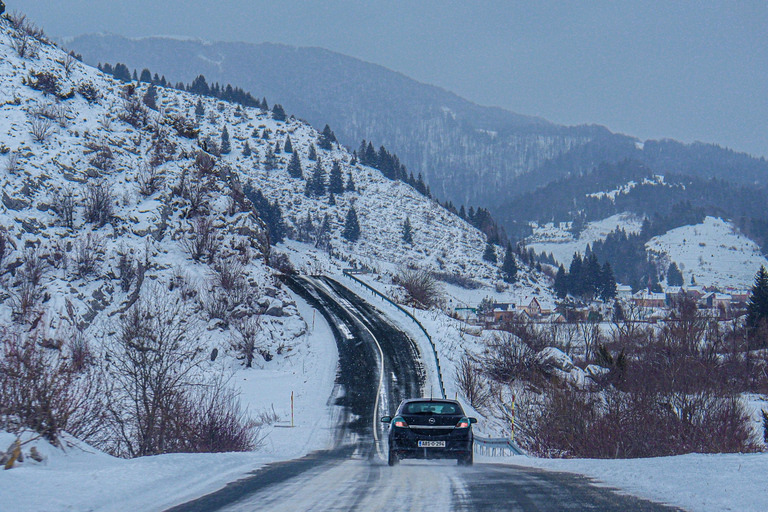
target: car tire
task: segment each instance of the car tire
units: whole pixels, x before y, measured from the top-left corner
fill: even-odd
[[[388,465],[390,466],[394,466],[398,464],[399,463],[399,459],[396,453],[391,449],[388,452]]]
[[[458,457],[457,464],[460,466],[472,466],[473,464],[473,452],[471,451],[466,455],[459,458]]]

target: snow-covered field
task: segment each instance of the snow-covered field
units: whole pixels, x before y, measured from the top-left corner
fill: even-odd
[[[718,218],[706,217],[703,223],[692,226],[685,226],[674,229],[661,236],[651,239],[646,245],[648,249],[667,254],[671,261],[676,262],[682,271],[685,284],[690,283],[692,276],[698,285],[708,286],[729,287],[737,289],[751,289],[755,276],[761,265],[768,267],[768,262],[754,242],[736,230],[731,223]]]
[[[567,267],[571,261],[574,253],[577,252],[584,255],[587,246],[598,240],[604,240],[608,234],[618,228],[622,228],[628,233],[638,233],[642,226],[642,219],[630,213],[622,213],[607,218],[600,221],[590,222],[580,234],[577,240],[564,226],[549,223],[542,226],[534,226],[533,235],[526,240],[527,246],[532,248],[538,253],[552,253],[555,260]]]
[[[564,471],[590,476],[604,485],[617,488],[626,493],[681,507],[692,512],[716,512],[727,511],[750,512],[763,512],[768,509],[768,453],[752,454],[692,454],[672,457],[614,460],[560,459],[545,459],[516,457],[508,463],[557,471]]]

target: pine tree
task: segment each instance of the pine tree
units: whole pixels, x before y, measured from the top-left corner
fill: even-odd
[[[262,133],[262,137],[261,135],[262,140],[270,140],[270,135],[271,131],[269,129],[265,128]]]
[[[348,212],[347,215],[342,236],[349,241],[354,242],[358,240],[360,236],[360,228],[356,212],[353,205]]]
[[[248,141],[246,141],[243,148],[242,155],[244,157],[249,157],[252,155],[252,151],[249,145]]]
[[[353,178],[351,170],[348,175],[348,177],[345,189],[348,192],[354,192],[356,191],[356,187]]]
[[[318,147],[325,150],[331,150],[333,147],[333,143],[337,142],[335,135],[327,123],[322,132],[318,142]]]
[[[264,159],[264,168],[269,171],[277,168],[277,158],[274,153],[272,148],[270,146],[266,152]]]
[[[311,195],[318,197],[324,195],[326,191],[325,178],[325,171],[320,161],[318,160],[315,165],[311,176],[308,181],[308,185],[310,189]]]
[[[149,69],[145,68],[144,68],[141,73],[139,80],[141,82],[147,83],[151,83],[153,82],[152,77],[152,75]]]
[[[464,205],[462,205],[459,210],[459,214],[458,214],[460,218],[466,220],[467,216],[466,211]]]
[[[583,281],[582,268],[583,264],[581,256],[579,253],[574,253],[569,269],[568,276],[568,292],[575,296],[581,296],[584,290]]]
[[[768,272],[762,265],[755,277],[755,281],[751,291],[751,295],[748,305],[748,309],[747,324],[750,329],[755,329],[768,322]]]
[[[667,282],[668,286],[682,286],[684,281],[682,273],[675,262],[672,262],[669,267],[667,271]]]
[[[568,292],[568,280],[564,266],[561,264],[555,277],[553,288],[557,296],[562,299],[566,297]]]
[[[617,291],[617,287],[615,277],[610,263],[607,260],[601,268],[600,277],[599,297],[606,303],[610,300],[616,297]]]
[[[313,161],[317,160],[317,153],[314,144],[310,144],[308,156],[309,161]]]
[[[195,108],[195,115],[198,117],[203,117],[205,114],[205,109],[201,98],[198,98],[198,101]]]
[[[493,264],[496,264],[498,260],[494,246],[489,242],[487,242],[482,258],[484,260]]]
[[[279,140],[278,139],[275,143],[274,150],[275,154],[279,154],[282,152]]]
[[[341,167],[338,161],[334,161],[330,172],[329,183],[329,189],[331,193],[338,194],[342,194],[344,190],[342,171]]]
[[[407,217],[403,223],[402,228],[402,239],[405,243],[409,244],[413,244],[413,239],[412,228],[411,223],[409,217]]]
[[[283,152],[287,153],[293,153],[292,143],[290,138],[287,134],[284,144]]]
[[[137,71],[138,70],[134,69],[132,77],[132,80],[138,82],[138,76]]]
[[[226,125],[225,125],[221,135],[221,154],[227,154],[231,152],[231,148],[230,137]]]
[[[329,206],[334,206],[336,205],[336,201],[335,196],[333,192],[331,192],[329,196],[329,198],[328,202]]]
[[[303,178],[303,172],[298,152],[294,152],[291,158],[287,167],[287,171],[290,176],[294,178]]]
[[[273,117],[276,121],[281,121],[281,122],[286,120],[286,114],[281,104],[275,104],[272,109],[272,113]]]
[[[511,244],[507,244],[504,260],[502,265],[501,270],[503,276],[503,280],[508,283],[512,283],[516,282],[518,269],[513,250]]]
[[[330,247],[331,228],[329,215],[326,212],[326,214],[321,225],[317,230],[316,241],[316,247],[323,249],[326,249]]]
[[[149,108],[156,111],[158,110],[157,103],[156,104],[157,96],[157,92],[156,87],[152,84],[150,84],[142,100],[145,105]]]
[[[131,77],[129,68],[125,64],[117,63],[113,70],[113,77],[118,80],[125,82],[131,81]]]

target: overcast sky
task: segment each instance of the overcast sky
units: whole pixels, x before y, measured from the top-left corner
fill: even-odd
[[[721,1],[664,0],[571,2],[526,0],[444,1],[418,0],[406,1],[326,0],[319,2],[288,0],[151,0],[119,1],[99,0],[4,0],[9,11],[23,11],[53,36],[71,36],[95,32],[109,32],[129,36],[172,35],[197,37],[210,40],[284,43],[299,46],[318,46],[383,65],[421,81],[441,86],[478,103],[498,106],[565,124],[596,123],[643,139],[670,137],[689,142],[695,140],[718,143],[757,155],[768,156],[768,4],[765,0]]]

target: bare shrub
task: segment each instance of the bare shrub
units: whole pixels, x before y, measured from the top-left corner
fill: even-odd
[[[165,121],[168,124],[176,131],[178,135],[190,139],[195,139],[199,136],[199,131],[197,123],[193,118],[189,118],[177,113],[173,113],[166,116]]]
[[[433,272],[432,275],[438,280],[466,289],[471,290],[482,288],[482,283],[465,276],[458,273]]]
[[[214,224],[212,219],[208,217],[197,217],[191,224],[190,230],[186,236],[181,239],[182,246],[195,262],[204,259],[212,261],[217,250],[218,238],[218,231]]]
[[[74,225],[74,217],[76,201],[75,193],[70,187],[66,187],[55,195],[52,202],[52,208],[59,218],[62,224],[67,228],[72,229]]]
[[[54,125],[49,119],[36,117],[29,120],[30,129],[30,133],[34,141],[38,143],[42,143],[46,142],[54,130]]]
[[[150,287],[139,299],[116,323],[116,338],[110,345],[110,372],[114,377],[115,385],[110,398],[110,412],[113,429],[114,443],[111,449],[117,455],[130,457],[180,451],[189,432],[179,423],[183,419],[185,392],[194,382],[191,373],[201,360],[202,348],[195,344],[196,335],[188,321],[190,314],[183,302],[158,287]]]
[[[195,162],[195,167],[198,173],[198,175],[203,176],[213,175],[216,164],[215,158],[209,154],[203,151],[198,151],[196,155]]]
[[[477,362],[466,354],[460,360],[456,370],[456,382],[461,392],[469,403],[474,409],[478,410],[487,406],[492,395],[489,385],[482,376],[482,371]]]
[[[88,441],[98,434],[103,424],[104,408],[101,399],[103,391],[103,381],[98,373],[90,366],[76,367],[70,354],[43,347],[53,345],[63,346],[62,342],[53,342],[47,338],[60,336],[69,337],[71,333],[47,333],[38,329],[24,334],[3,330],[0,334],[0,428],[16,433],[28,429],[38,433],[55,445],[61,446],[60,433],[64,430],[82,440]]]
[[[42,43],[47,43],[51,42],[47,38],[43,30],[30,20],[28,18],[24,13],[14,12],[8,15],[8,18],[11,23],[11,26],[21,35],[33,38]]]
[[[5,272],[4,264],[6,259],[10,254],[13,250],[13,244],[10,235],[4,226],[0,226],[0,275]]]
[[[482,354],[479,358],[480,364],[486,376],[492,380],[501,383],[510,383],[516,380],[536,381],[538,375],[535,359],[536,352],[529,346],[517,337],[508,333],[497,333],[487,342]]]
[[[257,422],[249,417],[246,411],[242,408],[238,392],[228,387],[222,379],[215,379],[210,383],[187,390],[183,403],[187,406],[179,425],[178,448],[173,451],[200,453],[240,452],[256,450],[261,444],[260,428]]]
[[[38,52],[38,47],[32,38],[26,35],[18,35],[12,39],[12,46],[20,58],[24,59],[37,57]]]
[[[150,165],[142,165],[137,174],[136,180],[137,182],[139,193],[145,197],[149,197],[159,191],[162,187],[165,181],[165,174],[154,166]]]
[[[84,144],[88,151],[85,153],[92,155],[88,162],[94,167],[105,172],[111,172],[114,168],[114,154],[109,144],[105,142],[90,140]]]
[[[270,265],[276,270],[283,274],[289,274],[287,275],[295,274],[296,272],[287,254],[280,252],[273,252],[273,253],[270,259]]]
[[[13,174],[17,173],[20,169],[20,157],[19,152],[15,151],[11,151],[13,152],[9,152],[5,165],[5,169],[9,174]]]
[[[254,356],[257,346],[257,339],[261,329],[259,317],[249,317],[237,322],[234,324],[235,330],[232,341],[232,347],[237,355],[238,359],[243,360],[245,368],[252,368]]]
[[[66,54],[66,55],[62,61],[58,61],[62,66],[67,76],[70,76],[77,63],[79,62],[73,52]]]
[[[118,115],[119,119],[127,123],[135,128],[142,128],[147,124],[149,117],[149,110],[140,99],[134,95],[129,95],[123,102],[123,110]]]
[[[599,458],[631,458],[675,455],[694,452],[701,453],[748,452],[757,450],[751,431],[751,421],[740,400],[736,397],[704,392],[686,396],[657,393],[626,393],[614,390],[604,393],[604,401],[598,394],[567,388],[551,388],[535,403],[521,404],[527,423],[525,436],[520,440],[528,449],[542,456]]]
[[[37,305],[43,295],[42,279],[49,269],[47,259],[37,248],[30,248],[23,253],[21,265],[15,274],[14,287],[11,291],[11,305],[13,318],[17,321],[23,323],[31,321],[38,314]]]
[[[101,94],[97,88],[90,82],[82,82],[78,87],[77,92],[90,104],[98,102],[101,97]]]
[[[156,167],[161,165],[166,162],[173,161],[177,148],[176,144],[171,138],[167,128],[166,128],[161,125],[156,125],[153,136],[152,143],[150,165]]]
[[[127,293],[136,279],[138,272],[137,266],[134,260],[133,252],[126,250],[124,246],[121,246],[118,250],[118,263],[117,267],[118,273],[118,277],[120,281],[121,290]]]
[[[89,183],[86,187],[84,192],[85,206],[85,220],[93,224],[97,227],[102,227],[113,219],[114,211],[114,198],[111,187],[107,181],[103,180]]]
[[[403,287],[412,301],[427,308],[439,305],[443,299],[442,291],[432,274],[425,270],[413,268],[405,268],[400,271],[393,281],[397,284]]]
[[[59,96],[60,92],[59,83],[59,77],[55,74],[49,71],[31,71],[26,81],[27,85],[33,89],[42,92],[46,95]]]
[[[104,260],[104,251],[102,238],[96,235],[89,233],[79,239],[74,243],[75,257],[75,273],[80,278],[84,278],[95,273],[99,265]]]
[[[200,214],[205,214],[208,209],[208,203],[210,196],[211,187],[208,181],[203,179],[198,179],[196,180],[192,180],[186,183],[185,196],[189,203],[189,208],[187,213],[187,217],[193,217]]]

